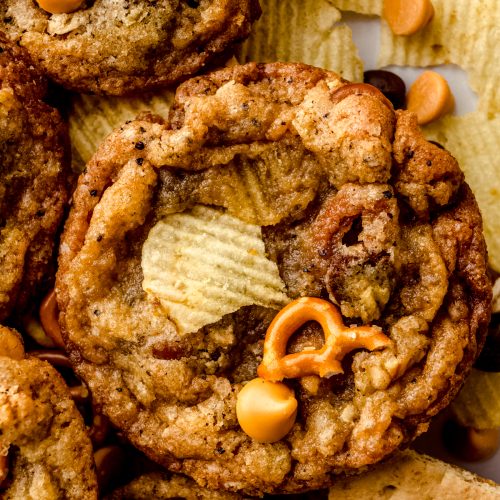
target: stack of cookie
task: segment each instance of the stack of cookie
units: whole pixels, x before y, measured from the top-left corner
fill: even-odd
[[[308,492],[335,497],[371,481],[371,498],[386,498],[387,488],[404,492],[415,487],[407,471],[409,459],[421,463],[428,493],[445,478],[466,494],[478,491],[500,498],[497,486],[470,478],[424,458],[401,453],[456,396],[484,343],[490,318],[491,288],[480,211],[455,158],[445,149],[424,139],[413,112],[396,109],[382,92],[369,84],[349,82],[335,72],[299,63],[271,62],[224,65],[260,15],[258,1],[7,0],[0,5],[0,157],[0,322],[23,332],[0,326],[0,497],[5,498],[159,498],[218,499]],[[92,101],[70,92],[101,94],[99,108],[138,109],[130,103],[160,103],[158,107],[121,123],[102,141],[85,141],[92,154],[82,171],[70,157],[71,143],[65,118],[78,116],[80,103]],[[399,465],[398,482],[375,465],[392,457]],[[94,122],[79,120],[88,139]],[[377,487],[369,474],[383,475]]]

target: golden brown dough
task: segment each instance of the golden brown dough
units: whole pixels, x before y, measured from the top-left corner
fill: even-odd
[[[121,127],[104,142],[80,178],[62,241],[56,286],[64,334],[76,369],[112,421],[149,457],[174,471],[190,475],[202,486],[254,494],[297,491],[328,486],[340,472],[353,473],[388,456],[427,428],[428,422],[456,393],[484,341],[492,290],[486,274],[486,254],[478,208],[454,158],[423,139],[413,119],[405,112],[396,113],[379,93],[362,85],[350,85],[333,73],[299,64],[278,63],[237,66],[190,80],[179,87],[169,119],[149,115]],[[261,228],[267,254],[277,265],[290,298],[310,295],[329,299],[339,304],[345,322],[377,324],[392,340],[392,346],[377,352],[357,351],[344,359],[345,374],[322,380],[314,387],[295,379],[284,380],[294,390],[300,408],[291,432],[278,442],[263,444],[252,440],[239,427],[235,413],[236,398],[242,384],[256,377],[265,331],[277,310],[258,306],[247,306],[196,332],[180,335],[156,298],[142,288],[141,252],[151,227],[169,214],[188,211],[196,204],[209,205]],[[287,350],[319,349],[324,339],[316,324],[308,324],[291,339]],[[433,159],[438,160],[438,170],[433,174]],[[207,260],[214,248],[206,248]],[[421,173],[424,165],[432,174]]]
[[[7,457],[8,476],[0,485],[0,497],[5,500],[24,499],[28,500],[97,499],[97,485],[94,469],[92,446],[82,418],[75,405],[61,376],[47,363],[34,358],[19,359],[20,336],[13,330],[0,326],[0,344],[16,345],[16,357],[12,357],[13,349],[0,351],[0,456]]]
[[[249,33],[251,25],[260,15],[259,0],[86,0],[77,11],[67,14],[49,14],[31,0],[7,0],[0,3],[0,27],[10,38],[26,48],[38,68],[65,87],[83,92],[118,95],[158,88],[170,85],[196,73],[217,56],[229,50],[237,42],[244,39]]]

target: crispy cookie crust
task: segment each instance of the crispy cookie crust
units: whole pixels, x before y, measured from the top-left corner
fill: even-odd
[[[67,176],[69,171],[68,142],[68,131],[58,112],[42,101],[46,91],[46,82],[32,67],[26,52],[0,35],[0,270],[0,320],[4,320],[13,310],[20,311],[26,307],[29,299],[44,292],[48,286],[47,280],[53,275],[53,255],[55,235],[63,216],[64,206],[67,200]]]
[[[166,0],[152,1],[106,0],[86,1],[75,13],[51,15],[42,9],[32,0],[8,0],[0,4],[0,27],[12,39],[27,49],[36,65],[54,80],[67,88],[83,92],[117,95],[160,88],[177,82],[197,72],[216,56],[248,36],[251,25],[261,14],[258,0]]]
[[[91,443],[83,421],[60,375],[47,363],[34,358],[10,359],[3,350],[0,354],[0,455],[8,454],[9,475],[0,487],[0,495],[4,500],[25,498],[62,499],[97,499],[97,487]],[[0,326],[0,341],[2,345],[21,341],[14,331]]]
[[[169,121],[151,115],[123,126],[104,142],[80,178],[61,244],[57,288],[63,331],[73,364],[109,417],[148,456],[172,470],[190,474],[200,485],[255,494],[266,492],[289,492],[328,486],[338,473],[354,473],[408,444],[453,397],[482,345],[489,317],[491,287],[486,274],[486,252],[477,205],[453,156],[423,139],[412,114],[394,111],[381,94],[346,82],[333,73],[298,64],[277,64],[238,66],[190,80],[179,88]],[[344,361],[345,374],[322,380],[316,395],[298,380],[288,380],[299,401],[299,414],[293,430],[280,442],[259,445],[240,430],[235,415],[236,397],[244,382],[256,377],[265,331],[276,311],[248,306],[193,334],[181,338],[158,304],[142,291],[141,248],[151,226],[167,214],[182,211],[198,203],[221,207],[245,221],[261,225],[267,253],[276,261],[290,297],[313,295],[338,301],[346,321],[378,324],[392,338],[393,347],[377,352],[358,351]],[[306,325],[289,345],[290,352],[322,345],[322,332],[314,325]],[[256,203],[245,203],[250,187],[259,193]]]

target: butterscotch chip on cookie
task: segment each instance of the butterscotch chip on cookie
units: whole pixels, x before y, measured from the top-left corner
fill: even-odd
[[[0,267],[0,321],[4,319],[14,311],[19,312],[26,308],[28,301],[46,291],[49,278],[53,278],[53,254],[56,233],[59,228],[67,198],[67,177],[69,168],[68,147],[68,132],[58,112],[43,101],[46,91],[46,82],[33,68],[27,52],[0,35]]]
[[[49,364],[34,358],[21,358],[19,354],[22,344],[19,335],[13,330],[0,326],[0,497],[5,500],[32,498],[48,500],[69,499],[97,499],[97,488],[91,443],[82,418],[76,407],[62,378]]]
[[[216,56],[230,49],[233,44],[244,39],[249,33],[252,22],[260,16],[259,0],[167,0],[132,2],[125,0],[85,0],[76,11],[51,15],[32,0],[8,0],[0,3],[0,28],[13,40],[27,49],[36,65],[54,80],[67,88],[83,92],[116,95],[155,89],[178,82],[197,72]]]
[[[300,64],[250,64],[195,77],[179,87],[168,119],[152,115],[119,128],[101,145],[79,180],[62,240],[56,286],[62,329],[77,373],[87,382],[98,405],[138,448],[169,470],[190,475],[203,487],[253,494],[301,491],[329,486],[341,472],[351,474],[390,455],[426,429],[430,418],[448,404],[460,387],[483,342],[490,311],[491,287],[486,272],[486,254],[479,211],[454,157],[423,138],[411,113],[398,111],[372,86],[348,83],[334,73]],[[236,413],[237,396],[245,384],[257,376],[267,327],[284,306],[300,312],[286,326],[289,339],[272,350],[287,369],[282,380],[297,402],[290,430],[283,438],[252,439],[240,428]],[[327,335],[302,312],[310,307],[336,317]],[[344,343],[353,335],[378,338],[379,344],[360,343],[356,349],[338,344],[341,330]],[[320,367],[321,352],[339,354],[328,370]],[[297,356],[310,361],[301,362],[299,371],[292,371]],[[277,338],[286,335],[273,323]]]

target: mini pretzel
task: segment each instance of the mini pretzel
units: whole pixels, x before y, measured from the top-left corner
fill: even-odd
[[[56,294],[53,288],[46,296],[42,302],[39,311],[40,317],[40,321],[45,332],[53,341],[58,347],[64,348],[64,343],[58,321],[59,312],[57,302]]]
[[[388,346],[391,341],[375,327],[366,326],[356,327],[348,327],[343,324],[341,316],[333,304],[322,299],[307,297],[302,297],[290,303],[278,313],[268,328],[264,344],[264,353],[262,362],[257,370],[259,377],[272,381],[280,381],[284,378],[297,378],[315,374],[325,378],[343,372],[340,362],[346,354],[354,349],[361,348],[372,350]],[[304,351],[286,355],[287,342],[293,333],[300,327],[310,320],[317,321],[323,329],[325,337],[325,344],[321,349]]]

